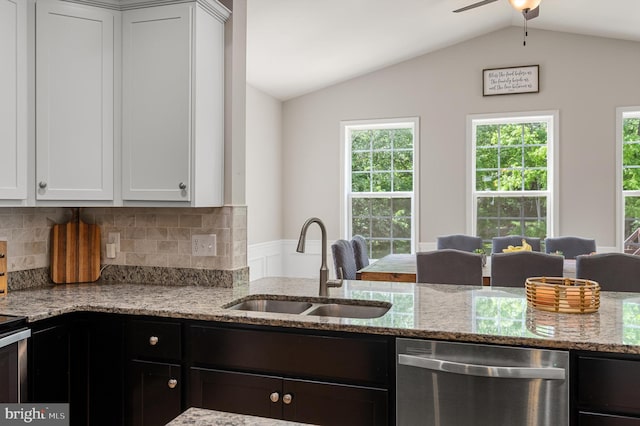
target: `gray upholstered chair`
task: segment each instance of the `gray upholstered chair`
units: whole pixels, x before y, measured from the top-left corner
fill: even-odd
[[[550,277],[563,277],[564,257],[533,251],[519,251],[507,253],[496,253],[491,256],[491,286],[514,287],[524,287],[526,278],[543,276]]]
[[[357,269],[352,245],[349,241],[340,239],[336,241],[331,246],[335,269],[336,277],[355,281]]]
[[[483,249],[482,238],[478,237],[460,234],[454,234],[437,237],[437,250],[446,249],[455,249],[469,252],[473,252],[477,249]]]
[[[620,253],[602,253],[590,255],[580,255],[576,257],[576,278],[593,280],[599,283],[602,291],[630,291],[635,292],[640,291],[640,283],[638,280],[640,276],[640,257],[635,255]]]
[[[553,253],[560,251],[565,258],[566,259],[574,259],[579,255],[590,254],[596,251],[596,243],[595,239],[587,239],[579,237],[565,236],[566,237],[545,238],[545,249],[546,253]]]
[[[466,251],[451,249],[444,249],[426,252],[420,252],[416,254],[417,270],[416,282],[422,283],[453,284],[464,285],[482,285],[482,258],[480,254],[470,253]]]
[[[354,235],[351,242],[353,249],[355,260],[356,265],[356,269],[359,270],[369,265],[369,260],[367,244],[365,238],[359,235]]]
[[[522,246],[522,239],[525,239],[528,244],[532,246],[532,251],[541,252],[541,242],[540,238],[533,237],[515,236],[503,236],[501,237],[494,237],[492,240],[492,253],[502,253],[504,249],[508,248],[509,245],[514,246]]]

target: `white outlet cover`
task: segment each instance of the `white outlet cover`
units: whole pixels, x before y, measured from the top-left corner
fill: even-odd
[[[217,256],[216,243],[217,239],[215,234],[202,234],[198,235],[192,235],[192,256]]]

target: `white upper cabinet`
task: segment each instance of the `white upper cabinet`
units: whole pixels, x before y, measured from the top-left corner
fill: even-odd
[[[26,1],[22,0],[0,0],[0,152],[3,160],[0,169],[0,200],[12,200],[16,205],[20,205],[27,197],[27,60],[27,24]]]
[[[114,61],[116,54],[114,40],[119,12],[100,8],[57,1],[38,0],[36,7],[36,200],[113,200],[114,152]]]
[[[224,24],[229,12],[217,3],[208,2],[198,3],[195,2],[124,11],[123,16],[123,80],[122,195],[124,202],[181,202],[180,205],[197,206],[219,206],[223,204],[223,164]]]

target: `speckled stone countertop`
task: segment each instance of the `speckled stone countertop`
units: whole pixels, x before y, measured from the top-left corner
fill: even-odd
[[[304,425],[300,423],[291,422],[269,418],[264,418],[252,416],[229,413],[211,410],[195,408],[189,408],[165,426],[287,426]]]
[[[559,314],[535,310],[527,306],[523,288],[500,288],[359,281],[345,281],[342,287],[330,289],[329,299],[318,299],[318,282],[312,279],[264,278],[239,287],[229,288],[190,286],[169,286],[130,284],[79,284],[15,291],[0,299],[0,314],[28,316],[30,323],[65,313],[80,311],[117,313],[299,328],[329,330],[432,339],[538,347],[640,354],[640,293],[601,292],[600,311],[589,314]],[[390,302],[394,305],[384,316],[371,319],[358,319],[232,310],[224,309],[231,301],[259,294],[291,298],[302,297],[313,302],[355,299]]]

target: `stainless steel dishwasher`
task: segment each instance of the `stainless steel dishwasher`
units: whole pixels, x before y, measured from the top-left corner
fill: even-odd
[[[407,339],[397,339],[396,345],[397,365],[396,411],[397,425],[421,425],[454,426],[477,425],[560,426],[569,424],[569,353],[564,351],[521,348],[475,344]]]

